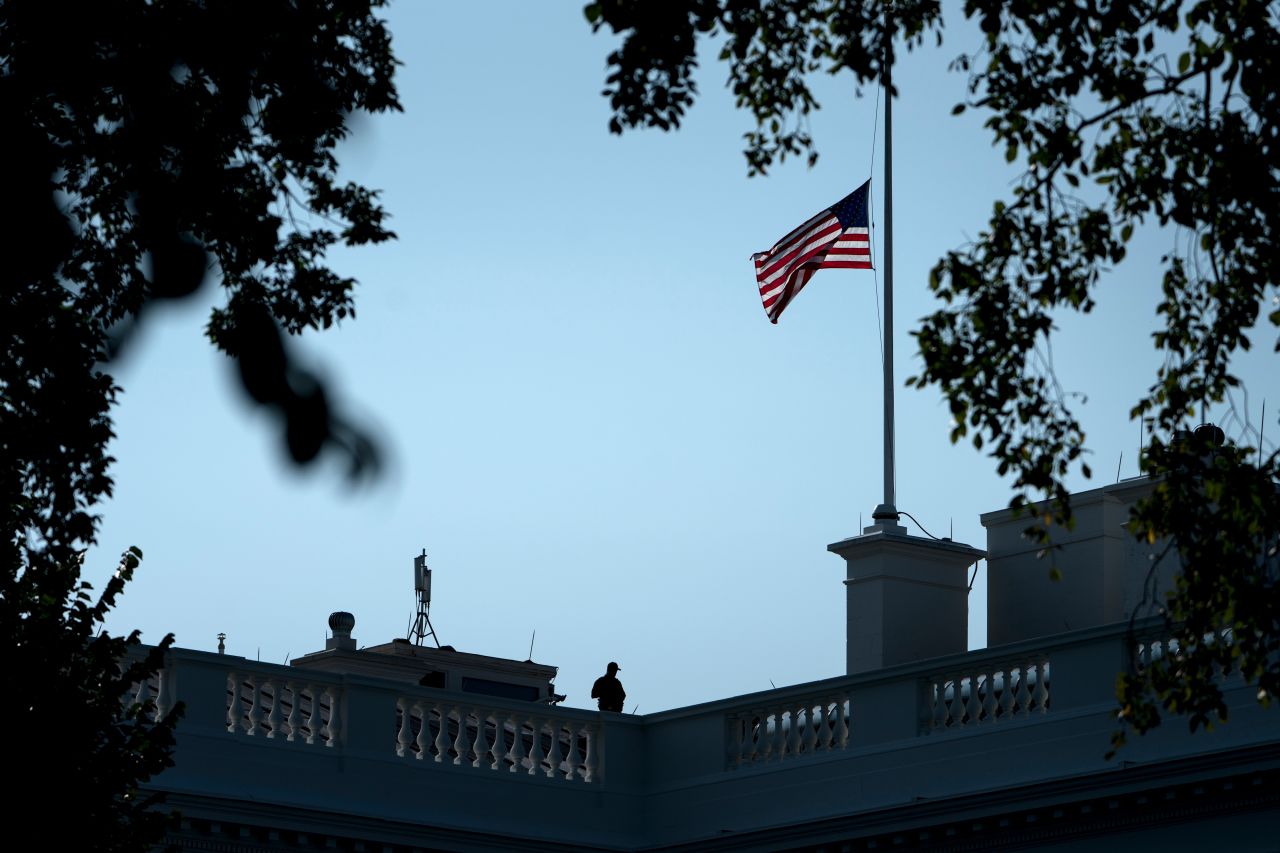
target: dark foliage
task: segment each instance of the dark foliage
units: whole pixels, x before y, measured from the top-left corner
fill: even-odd
[[[970,99],[953,110],[979,109],[1005,158],[1025,168],[1010,197],[995,200],[989,225],[973,244],[948,253],[932,270],[929,285],[944,304],[915,331],[925,369],[908,384],[940,387],[956,420],[952,441],[968,438],[1016,482],[1012,506],[1034,511],[1030,534],[1047,542],[1051,525],[1073,524],[1065,478],[1075,470],[1089,477],[1084,433],[1054,375],[1047,348],[1056,311],[1090,312],[1101,274],[1121,262],[1134,229],[1148,223],[1175,229],[1179,248],[1163,258],[1163,297],[1155,308],[1164,325],[1152,342],[1165,361],[1131,414],[1148,422],[1155,438],[1141,465],[1158,481],[1153,495],[1138,507],[1130,529],[1183,567],[1171,596],[1147,602],[1147,610],[1166,617],[1177,652],[1122,675],[1118,685],[1122,726],[1144,731],[1159,723],[1161,710],[1187,715],[1192,728],[1227,718],[1220,683],[1224,672],[1242,673],[1265,704],[1280,687],[1280,508],[1277,503],[1280,455],[1260,452],[1256,433],[1243,432],[1235,446],[1212,449],[1182,435],[1206,404],[1223,402],[1240,383],[1232,373],[1232,356],[1250,347],[1249,331],[1265,312],[1274,333],[1280,260],[1271,219],[1280,209],[1280,92],[1274,84],[1280,53],[1280,23],[1273,4],[1206,0],[1153,0],[1106,4],[1028,0],[967,0],[962,9],[986,37],[981,52],[957,57],[953,67],[968,75]],[[792,154],[817,155],[802,120],[817,105],[807,81],[815,71],[852,72],[860,84],[879,82],[893,41],[915,48],[931,33],[941,45],[944,18],[938,2],[905,0],[890,5],[870,0],[692,0],[682,5],[602,0],[584,9],[595,30],[606,26],[624,38],[610,57],[606,91],[615,112],[609,128],[675,127],[697,93],[691,77],[701,33],[720,40],[736,101],[756,119],[744,152],[753,175]]]
[[[76,815],[55,835],[71,849],[145,849],[158,824],[142,819],[136,786],[165,765],[175,715],[152,721],[153,707],[129,708],[128,690],[158,667],[163,649],[139,657],[138,639],[100,636],[101,621],[141,556],[131,552],[101,598],[94,604],[80,576],[81,555],[94,540],[99,502],[110,495],[110,410],[118,391],[108,367],[155,302],[188,298],[213,279],[226,297],[209,322],[210,340],[236,361],[248,396],[278,414],[288,454],[303,465],[329,447],[347,456],[354,474],[372,469],[373,446],[329,407],[322,381],[291,359],[283,337],[354,316],[353,280],[332,272],[323,261],[329,245],[377,243],[392,237],[374,191],[338,180],[334,151],[353,112],[398,110],[389,35],[374,13],[379,0],[260,0],[256,3],[8,0],[0,5],[0,111],[6,131],[6,203],[0,209],[5,265],[0,310],[0,485],[4,502],[4,564],[0,576],[0,629],[5,633],[8,688],[0,726],[30,749],[38,783],[20,788],[8,811],[22,830],[50,801],[63,802]]]

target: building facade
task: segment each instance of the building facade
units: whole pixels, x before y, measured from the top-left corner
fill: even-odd
[[[551,667],[394,642],[362,651],[340,641],[287,667],[174,648],[157,680],[138,688],[164,709],[180,699],[187,709],[178,729],[175,765],[152,781],[182,817],[168,838],[179,850],[206,851],[762,850],[849,851],[884,850],[1280,850],[1280,716],[1259,706],[1252,689],[1235,674],[1222,674],[1230,724],[1193,734],[1176,718],[1105,759],[1115,725],[1115,675],[1176,651],[1163,620],[1143,616],[1150,555],[1124,532],[1128,507],[1149,485],[1131,481],[1076,496],[1077,525],[1054,554],[1068,586],[1049,586],[1046,565],[1019,534],[1024,523],[1005,512],[987,513],[988,550],[921,538],[884,522],[829,547],[846,561],[848,670],[839,677],[642,716],[557,707]],[[985,556],[989,566],[989,649],[965,651],[969,567]],[[1177,568],[1155,567],[1164,584]]]

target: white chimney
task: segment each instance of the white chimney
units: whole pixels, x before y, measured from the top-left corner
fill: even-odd
[[[985,553],[966,544],[910,536],[900,525],[881,523],[865,529],[864,534],[829,545],[827,549],[845,559],[847,566],[846,590],[847,602],[847,675],[967,651],[968,592],[969,570]]]

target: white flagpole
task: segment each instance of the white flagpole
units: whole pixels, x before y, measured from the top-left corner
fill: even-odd
[[[891,20],[886,10],[886,36],[885,67],[883,77],[885,92],[885,140],[884,175],[885,197],[884,259],[885,281],[883,365],[884,380],[883,389],[884,424],[883,429],[884,480],[884,502],[874,510],[873,519],[885,526],[896,525],[899,515],[896,509],[894,400],[893,387],[893,241],[892,176],[892,96],[891,73],[893,57]]]

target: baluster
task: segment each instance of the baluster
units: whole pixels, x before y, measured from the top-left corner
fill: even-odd
[[[262,683],[258,678],[254,678],[252,685],[252,690],[251,703],[248,718],[248,728],[246,733],[251,736],[258,734],[262,716],[262,710],[261,706],[262,696]]]
[[[568,754],[566,758],[567,771],[566,778],[570,781],[579,781],[579,769],[581,765],[581,758],[579,754],[579,736],[581,729],[580,725],[570,722],[569,729]]]
[[[1036,685],[1034,693],[1034,699],[1036,710],[1041,714],[1046,713],[1049,699],[1048,670],[1048,658],[1040,657],[1036,663]]]
[[[1029,677],[1028,665],[1025,661],[1019,665],[1019,676],[1014,701],[1013,716],[1024,716],[1029,713],[1029,706],[1030,696],[1027,682]]]
[[[599,735],[599,730],[596,724],[588,723],[585,728],[587,746],[584,767],[584,783],[595,783],[598,778],[598,764],[596,739]]]
[[[789,753],[787,739],[789,735],[789,728],[786,709],[778,708],[773,715],[774,723],[773,742],[774,760],[781,761],[785,759]]]
[[[468,714],[466,707],[458,706],[456,710],[458,725],[453,744],[454,758],[453,765],[462,765],[466,759],[468,748],[467,723]]]
[[[408,704],[404,698],[399,698],[397,702],[397,712],[401,719],[396,738],[396,752],[399,757],[404,757],[409,749],[409,745],[412,741],[411,732],[411,722]]]
[[[286,722],[288,728],[287,741],[292,742],[298,740],[302,720],[301,703],[301,694],[296,682],[290,681],[285,684],[290,692],[291,706]]]
[[[1007,666],[1003,669],[1001,690],[999,700],[999,706],[1002,718],[1007,721],[1012,717],[1014,705],[1014,683],[1013,666]]]
[[[509,715],[513,725],[513,740],[509,756],[512,762],[509,772],[515,773],[523,769],[523,764],[525,757],[523,722],[522,718],[514,711]]]
[[[434,760],[438,763],[442,763],[447,756],[449,749],[448,729],[450,718],[450,713],[442,702],[437,702],[436,707],[439,718],[439,728],[434,742],[435,750]]]
[[[528,769],[528,775],[536,775],[541,769],[541,765],[544,755],[542,744],[542,732],[543,722],[541,718],[531,716],[530,723],[533,735],[529,752],[530,765]]]
[[[832,705],[830,700],[826,699],[821,702],[819,720],[821,735],[818,744],[818,748],[824,751],[829,751],[832,746],[833,737],[831,713]]]
[[[962,724],[963,718],[963,700],[962,679],[959,675],[952,678],[949,683],[952,689],[952,697],[949,710],[950,714],[950,719],[947,725],[953,725],[958,726]]]
[[[774,728],[771,734],[770,740],[771,752],[771,760],[780,761],[784,758],[785,735],[783,717],[783,713],[780,709],[774,711],[771,715],[774,722]]]
[[[420,702],[415,702],[411,710],[418,712],[420,722],[419,729],[415,741],[417,747],[416,760],[424,760],[430,751],[432,741],[430,731],[430,712],[428,706]]]
[[[268,679],[266,685],[270,690],[271,704],[270,711],[267,717],[268,739],[276,739],[283,720],[283,716],[280,699],[280,683],[274,679]]]
[[[996,672],[994,667],[986,674],[984,682],[984,694],[982,700],[982,717],[985,722],[992,723],[996,722],[996,711],[995,676]]]
[[[752,761],[768,762],[771,745],[768,728],[768,712],[762,708],[753,713],[753,730]]]
[[[817,725],[814,719],[814,706],[811,700],[804,708],[805,726],[804,730],[803,747],[804,751],[811,754],[815,751],[818,741],[818,736]]]
[[[155,703],[156,709],[155,713],[157,721],[167,715],[173,706],[172,693],[172,669],[162,668],[157,672],[158,688]]]
[[[979,724],[987,724],[987,722],[994,722],[990,706],[995,706],[995,698],[991,693],[992,680],[995,676],[993,670],[989,669],[985,672],[979,672],[983,679],[975,687],[978,691],[978,703],[977,714]]]
[[[979,712],[981,706],[979,692],[979,673],[974,672],[969,678],[969,694],[966,704],[966,711],[968,724],[975,725],[979,722]]]
[[[486,708],[477,707],[473,709],[473,713],[476,718],[476,726],[477,730],[472,747],[474,755],[472,766],[477,768],[481,766],[490,749],[486,731],[488,713]]]
[[[494,770],[502,770],[507,750],[505,723],[505,716],[501,715],[496,709],[493,714],[494,730],[494,741],[491,751],[492,760],[489,767]]]
[[[321,704],[321,696],[319,688],[315,684],[305,686],[310,695],[310,710],[307,723],[308,735],[305,741],[309,744],[316,744],[321,738],[322,715]]]
[[[932,728],[936,730],[945,728],[947,721],[947,704],[945,694],[946,684],[943,676],[938,676],[930,680],[930,696],[932,704],[931,714]]]
[[[138,684],[137,688],[134,695],[133,703],[142,708],[150,697],[150,691],[149,678],[144,676]]]
[[[561,743],[560,739],[561,727],[559,721],[552,719],[549,724],[551,734],[550,745],[551,749],[547,758],[548,762],[546,773],[547,778],[557,778],[560,773],[560,765],[562,758]]]
[[[330,711],[328,723],[324,732],[327,736],[326,747],[334,747],[338,740],[341,732],[340,703],[338,688],[329,687],[324,689],[324,693],[330,697]]]
[[[228,695],[227,718],[227,732],[236,733],[242,712],[240,694],[240,684],[237,675],[233,672],[228,674]]]
[[[850,733],[850,724],[848,712],[846,710],[846,705],[850,700],[840,696],[837,706],[837,744],[839,749],[845,749],[849,743]]]

